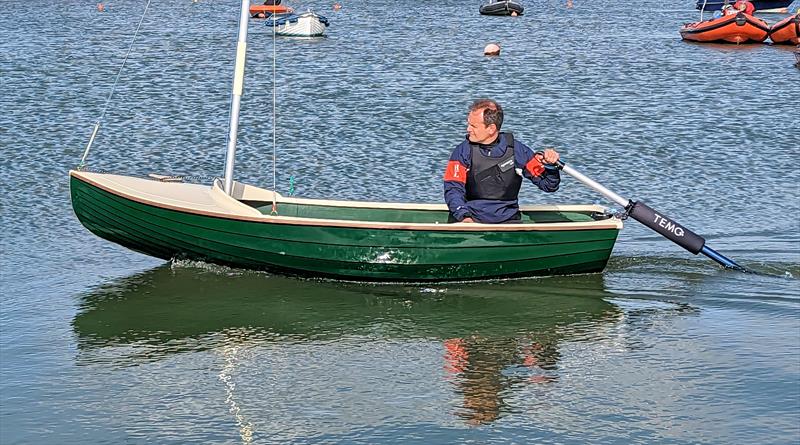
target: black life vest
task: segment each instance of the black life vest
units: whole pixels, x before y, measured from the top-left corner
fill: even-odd
[[[512,133],[500,133],[505,135],[506,148],[504,154],[497,158],[484,155],[478,144],[470,144],[471,156],[471,167],[468,172],[466,186],[467,200],[495,200],[510,201],[517,200],[522,181],[522,177],[515,172],[514,139]]]

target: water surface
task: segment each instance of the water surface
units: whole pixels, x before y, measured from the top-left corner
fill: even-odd
[[[466,108],[474,97],[493,96],[507,109],[504,128],[534,148],[554,145],[572,166],[624,196],[643,200],[706,237],[710,246],[763,275],[726,272],[705,258],[693,256],[632,221],[627,223],[604,274],[442,285],[377,285],[304,280],[193,263],[166,264],[100,240],[81,227],[70,209],[66,170],[77,166],[94,124],[101,114],[144,7],[144,1],[109,1],[101,14],[92,2],[69,0],[39,4],[48,14],[32,14],[29,2],[6,0],[0,18],[0,145],[4,176],[0,334],[0,443],[567,443],[784,444],[800,442],[800,203],[798,83],[792,48],[767,45],[697,45],[680,41],[677,28],[699,16],[690,2],[669,5],[650,0],[638,5],[600,0],[566,9],[561,1],[526,2],[526,15],[515,18],[480,17],[475,1],[406,2],[350,0],[336,13],[328,2],[289,3],[298,8],[313,7],[331,20],[328,38],[311,40],[277,38],[274,78],[272,35],[256,22],[251,23],[236,179],[288,192],[291,177],[300,197],[441,202],[441,174],[452,147],[464,136]],[[222,174],[239,3],[219,0],[152,2],[103,120],[88,163],[91,169],[140,175],[155,173],[210,177]],[[602,197],[567,177],[558,193],[546,195],[526,186],[521,196],[526,203],[605,203]],[[503,55],[486,59],[481,51],[488,42],[500,42]],[[273,178],[273,123],[277,144]],[[278,101],[273,121],[273,81]]]

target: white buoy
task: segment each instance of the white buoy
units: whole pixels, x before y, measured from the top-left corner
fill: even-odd
[[[501,50],[499,45],[494,43],[491,43],[486,45],[484,49],[484,55],[489,56],[499,56],[500,54],[500,50]]]

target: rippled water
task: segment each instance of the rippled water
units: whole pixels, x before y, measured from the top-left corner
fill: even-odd
[[[440,202],[442,171],[452,146],[463,136],[466,107],[472,98],[491,95],[506,107],[506,128],[533,147],[555,145],[569,164],[626,197],[643,200],[708,238],[709,245],[762,275],[723,271],[706,258],[694,257],[632,221],[626,224],[606,272],[595,275],[425,286],[375,285],[301,280],[190,263],[165,264],[106,243],[82,228],[71,212],[66,171],[78,163],[145,6],[143,1],[109,1],[101,14],[92,2],[70,0],[40,4],[6,0],[0,18],[0,162],[4,173],[0,339],[0,443],[720,443],[783,444],[800,442],[800,192],[798,186],[800,77],[789,46],[689,44],[680,40],[677,27],[698,17],[691,1],[670,4],[649,0],[630,10],[629,3],[597,0],[566,9],[561,1],[526,2],[525,17],[481,18],[475,1],[410,2],[347,0],[339,13],[326,2],[289,3],[299,8],[313,7],[332,21],[327,38],[311,40],[277,39],[277,188],[286,193],[292,176],[299,195],[310,197]],[[239,3],[219,0],[152,2],[89,157],[90,168],[135,174],[160,173],[212,176],[222,174]],[[251,26],[237,170],[240,180],[272,187],[272,35],[255,21]],[[544,195],[527,186],[522,200],[532,203],[604,203],[603,198],[567,177],[557,195]],[[483,58],[482,47],[495,40],[504,48],[500,58]]]

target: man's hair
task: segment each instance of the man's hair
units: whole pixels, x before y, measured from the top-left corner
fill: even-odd
[[[501,129],[503,121],[503,109],[498,103],[490,99],[477,99],[470,105],[469,110],[470,113],[474,111],[483,110],[483,121],[486,126],[493,124],[495,125],[498,131]]]

